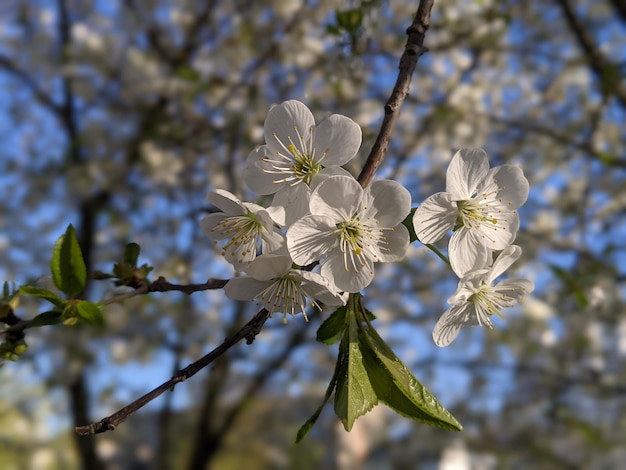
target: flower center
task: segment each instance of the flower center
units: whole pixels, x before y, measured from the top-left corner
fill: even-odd
[[[490,319],[491,316],[496,315],[502,317],[500,310],[506,307],[511,307],[514,303],[511,298],[498,292],[491,286],[483,282],[479,288],[466,300],[474,305],[477,317],[478,324],[493,328],[493,325]]]
[[[480,231],[482,235],[490,238],[492,243],[496,243],[495,231],[508,231],[508,223],[507,216],[513,212],[509,207],[511,203],[502,200],[497,197],[498,193],[505,188],[499,186],[494,179],[482,192],[474,195],[469,199],[457,201],[458,214],[454,230],[464,227],[469,231],[476,230]]]
[[[257,251],[257,244],[264,229],[263,225],[252,212],[248,211],[247,214],[227,217],[218,223],[211,231],[219,234],[221,238],[227,238],[231,239],[223,246],[222,256],[226,255],[227,251],[231,250],[230,255],[234,257],[238,252],[240,264],[252,250]]]
[[[378,255],[374,247],[378,247],[381,251],[389,251],[388,243],[383,234],[383,230],[377,227],[377,220],[371,219],[368,224],[362,222],[358,214],[354,214],[351,219],[337,224],[337,228],[335,232],[339,239],[340,249],[343,254],[345,270],[349,272],[351,266],[357,274],[360,269],[366,265],[366,260],[371,259],[376,262],[380,260]]]
[[[274,156],[266,156],[262,160],[269,164],[269,168],[263,168],[264,172],[277,175],[274,184],[287,183],[293,186],[301,182],[310,185],[312,179],[323,167],[321,163],[327,154],[328,149],[316,157],[316,149],[313,145],[314,127],[310,128],[306,136],[301,135],[297,127],[294,126],[296,137],[295,142],[291,136],[287,136],[287,142],[283,142],[274,132],[273,136],[283,150],[276,152]]]
[[[285,316],[290,313],[293,317],[297,313],[301,312],[307,322],[308,318],[305,312],[306,302],[306,297],[303,292],[300,281],[295,279],[292,275],[287,274],[273,280],[272,284],[262,291],[258,296],[261,301],[270,314],[277,312],[282,312]]]

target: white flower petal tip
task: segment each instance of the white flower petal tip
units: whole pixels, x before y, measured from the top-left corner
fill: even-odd
[[[349,176],[331,176],[322,181],[311,194],[309,205],[310,214],[295,222],[287,231],[287,247],[295,263],[305,265],[321,259],[321,274],[328,278],[339,290],[350,293],[358,292],[370,284],[374,275],[374,262],[396,261],[404,257],[409,243],[409,233],[401,223],[410,211],[411,200],[408,191],[398,183],[387,180],[379,181],[364,190],[355,179]]]
[[[264,132],[266,144],[255,150],[249,155],[245,172],[245,180],[247,185],[258,194],[273,194],[284,188],[292,188],[302,183],[310,186],[313,178],[325,168],[333,168],[343,165],[355,157],[361,144],[362,136],[360,126],[347,117],[340,115],[332,115],[322,122],[316,128],[314,118],[310,110],[302,102],[291,100],[272,107],[267,116],[264,127]]]

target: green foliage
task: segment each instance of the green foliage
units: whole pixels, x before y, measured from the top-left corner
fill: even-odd
[[[359,336],[369,377],[379,399],[399,414],[431,426],[437,426],[449,430],[460,431],[462,426],[413,375],[410,371],[393,352],[370,324],[366,322],[359,331]]]
[[[334,343],[341,336],[338,358],[333,376],[328,387],[322,404],[300,429],[295,442],[300,442],[313,426],[334,389],[335,393],[334,410],[348,432],[357,419],[368,412],[381,401],[401,415],[432,426],[436,426],[448,430],[460,431],[463,427],[413,375],[378,334],[371,324],[369,319],[374,316],[364,308],[359,294],[351,294],[348,305],[337,309],[320,327],[317,335],[318,341],[328,344]]]
[[[378,403],[378,397],[369,379],[369,372],[364,362],[363,344],[360,340],[359,329],[356,316],[352,314],[348,316],[349,324],[341,341],[337,363],[338,373],[335,395],[334,409],[336,414],[343,424],[346,431],[350,431],[356,419],[368,412]]]
[[[412,208],[410,212],[407,216],[403,221],[402,224],[406,227],[409,232],[410,238],[410,243],[412,243],[419,240],[418,239],[418,238],[415,231],[413,223],[413,217],[416,210],[416,208]]]
[[[322,323],[317,332],[317,341],[330,345],[335,343],[340,339],[344,332],[347,324],[348,316],[348,310],[347,306],[339,308],[327,319]]]
[[[28,324],[27,328],[31,328],[59,324],[62,320],[62,314],[60,311],[52,310],[41,313],[32,319]]]
[[[53,280],[57,288],[70,297],[74,297],[82,291],[86,283],[86,268],[81,250],[73,227],[70,223],[65,233],[55,243],[50,266]]]
[[[145,263],[138,268],[137,264],[141,249],[139,244],[132,242],[127,244],[125,248],[122,262],[114,264],[112,277],[117,278],[114,285],[121,286],[123,285],[133,287],[138,287],[147,280],[149,274],[153,268]]]
[[[61,298],[55,293],[44,288],[41,288],[29,286],[21,286],[19,290],[22,294],[30,295],[47,301],[51,303],[56,307],[63,309],[67,303],[67,300]]]
[[[550,268],[555,275],[561,280],[570,291],[579,307],[584,308],[588,305],[589,302],[587,296],[582,287],[574,276],[569,272],[559,267],[554,265],[550,265]]]

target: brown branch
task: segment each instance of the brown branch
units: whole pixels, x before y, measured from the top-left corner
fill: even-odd
[[[259,333],[269,317],[269,312],[263,308],[245,325],[235,333],[227,338],[224,342],[202,358],[176,373],[172,378],[110,416],[104,418],[98,422],[87,425],[75,427],[75,432],[80,435],[90,435],[113,430],[130,416],[147,404],[168,390],[173,390],[175,385],[188,379],[218,358],[233,346],[245,338],[247,344],[251,344]]]
[[[385,115],[378,135],[365,164],[359,176],[358,180],[362,187],[366,187],[372,179],[377,169],[385,158],[389,144],[401,107],[409,92],[411,78],[418,60],[427,50],[423,45],[426,32],[430,24],[430,13],[435,0],[421,0],[416,14],[412,24],[407,30],[408,39],[403,53],[400,60],[398,77],[391,94],[384,108]]]
[[[195,292],[223,288],[229,280],[211,278],[204,283],[187,284],[183,285],[170,283],[162,276],[161,276],[151,283],[145,283],[139,284],[134,291],[112,297],[102,302],[106,305],[120,302],[139,295],[144,295],[153,292],[159,292],[178,291],[190,295]]]

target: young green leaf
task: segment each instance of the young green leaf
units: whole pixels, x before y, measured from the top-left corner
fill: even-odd
[[[20,286],[19,293],[29,295],[46,300],[54,305],[60,309],[64,308],[68,301],[59,297],[57,294],[46,289],[42,288],[27,286]]]
[[[141,248],[139,244],[132,242],[125,245],[124,256],[124,263],[132,267],[136,267]]]
[[[402,224],[408,229],[410,237],[410,243],[412,243],[418,240],[418,238],[415,231],[413,223],[413,217],[416,210],[416,208],[412,208],[410,212],[407,216],[403,221]]]
[[[40,327],[48,325],[53,325],[57,324],[61,322],[61,312],[53,310],[51,311],[47,311],[40,314],[33,318],[28,324],[25,328],[31,328]]]
[[[378,398],[372,386],[363,361],[362,346],[359,339],[358,328],[354,312],[349,312],[349,325],[343,336],[339,349],[337,382],[335,396],[334,408],[336,414],[342,422],[346,431],[350,431],[356,419],[368,412],[378,403]]]
[[[338,341],[343,334],[347,326],[347,314],[348,310],[347,306],[339,307],[331,316],[322,323],[317,332],[317,341],[330,345]]]
[[[76,304],[76,308],[78,316],[82,321],[88,324],[98,326],[104,326],[104,317],[101,310],[101,306],[98,304],[83,300]]]
[[[379,399],[400,414],[426,424],[450,430],[460,431],[462,426],[413,375],[371,326],[360,325],[360,338],[364,359],[369,377]]]
[[[51,273],[56,287],[70,297],[77,295],[83,290],[86,282],[86,268],[80,247],[73,227],[70,223],[64,235],[59,238],[55,244],[51,264]]]

